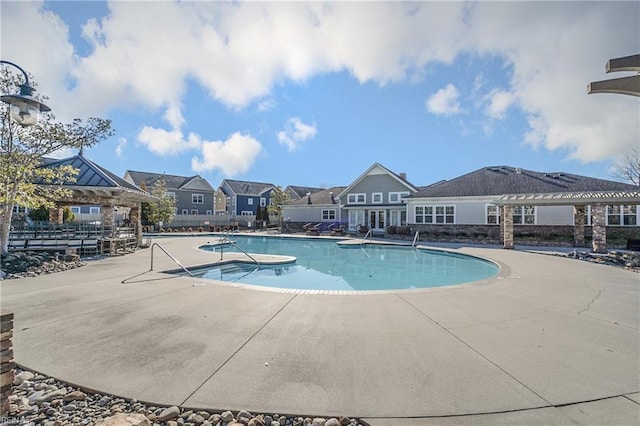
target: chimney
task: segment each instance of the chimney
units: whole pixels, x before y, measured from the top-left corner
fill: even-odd
[[[330,197],[331,201],[332,204],[336,204],[336,201],[334,197],[333,192],[329,192]]]
[[[399,176],[403,181],[407,181],[407,174],[403,172],[401,172],[400,174],[399,172]]]
[[[309,192],[308,191],[306,195],[307,197],[307,204],[312,204],[311,199],[311,193]]]

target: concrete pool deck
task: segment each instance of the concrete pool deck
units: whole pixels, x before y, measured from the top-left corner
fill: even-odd
[[[470,285],[364,295],[316,294],[309,292],[266,291],[149,271],[150,250],[90,261],[85,267],[51,275],[1,282],[2,312],[15,312],[14,343],[16,363],[86,388],[153,403],[198,408],[288,414],[359,417],[373,425],[484,424],[638,424],[640,417],[640,274],[618,268],[519,250],[449,246],[452,250],[493,260],[503,268],[497,277]],[[213,262],[212,253],[195,249],[213,238],[209,236],[161,238],[161,245],[188,267]],[[154,271],[176,269],[176,264],[159,251],[154,252]]]

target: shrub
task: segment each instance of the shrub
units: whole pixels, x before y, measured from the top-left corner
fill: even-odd
[[[387,234],[396,234],[397,232],[397,226],[388,226],[387,229]]]

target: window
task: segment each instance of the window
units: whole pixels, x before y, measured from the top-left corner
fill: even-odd
[[[374,203],[378,204],[383,202],[383,193],[372,193],[372,203]]]
[[[14,205],[13,209],[13,213],[15,214],[22,213],[27,213],[27,211],[26,207]]]
[[[249,216],[254,215],[254,212],[250,211],[242,211],[241,214],[243,216]]]
[[[513,224],[522,224],[531,225],[535,224],[535,213],[536,211],[535,206],[515,206],[513,210]]]
[[[486,224],[499,224],[500,222],[500,209],[498,206],[492,205],[487,205],[486,208]]]
[[[206,210],[206,215],[212,215],[212,213],[213,215],[212,210]]]
[[[192,194],[192,204],[204,204],[204,198],[203,194]]]
[[[261,197],[260,200],[260,206],[262,207],[266,206],[266,199],[265,197]]]
[[[436,206],[435,211],[435,219],[437,224],[454,224],[454,206]]]
[[[622,221],[623,225],[628,225],[635,226],[637,223],[637,205],[623,205],[622,208],[622,216],[623,220]]]
[[[415,206],[416,223],[425,223],[425,224],[433,222],[433,206]]]
[[[620,225],[621,223],[620,219],[621,211],[621,206],[615,205],[609,205],[611,206],[607,206],[607,224],[610,225]]]
[[[100,214],[101,212],[101,211],[100,207],[91,206],[89,212],[91,214]]]
[[[165,196],[175,201],[176,200],[176,196],[175,192],[167,191],[166,193],[165,191]]]
[[[404,192],[390,192],[389,195],[389,203],[398,203],[402,202],[402,199],[410,195],[411,194],[407,191],[402,191]]]
[[[199,210],[197,209],[191,209],[191,215],[197,215],[199,214]]]
[[[73,206],[70,208],[72,213],[76,214],[80,214],[81,212],[81,208],[78,206]]]
[[[334,209],[323,209],[322,212],[322,220],[335,220],[336,218],[336,210]]]
[[[253,205],[253,201],[255,201],[251,198],[250,197],[247,201],[248,206],[249,205]]]
[[[612,226],[636,226],[638,222],[637,221],[637,205],[610,205],[606,207],[607,225]]]
[[[182,209],[182,213],[180,214],[184,215],[188,215],[189,213],[187,209]]]
[[[455,206],[415,206],[415,221],[419,224],[423,223],[426,224],[451,224],[455,223]]]
[[[350,204],[362,204],[366,203],[366,194],[362,193],[354,193],[352,194],[348,194],[347,199],[347,203]]]

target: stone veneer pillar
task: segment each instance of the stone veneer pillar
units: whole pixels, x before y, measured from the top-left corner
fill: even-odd
[[[63,215],[63,209],[59,207],[57,207],[49,209],[49,222],[58,224],[62,224],[64,216]]]
[[[114,205],[101,205],[101,215],[103,228],[108,231],[110,236],[115,236],[114,219]]]
[[[592,251],[596,253],[607,253],[606,240],[606,205],[602,204],[592,205]]]
[[[584,247],[585,243],[585,228],[586,210],[586,206],[582,205],[575,205],[574,208],[574,247]]]
[[[12,394],[12,387],[14,376],[15,362],[14,362],[12,341],[13,333],[13,325],[14,313],[4,313],[0,315],[0,402],[0,418],[4,419],[8,417],[10,409],[10,398]]]
[[[514,249],[514,238],[513,215],[513,206],[509,205],[504,205],[506,206],[502,206],[502,220],[504,249]]]
[[[142,245],[142,241],[143,237],[141,222],[141,205],[137,203],[137,206],[131,208],[129,217],[131,225],[134,226],[134,230],[136,237],[137,244],[138,246]]]

